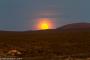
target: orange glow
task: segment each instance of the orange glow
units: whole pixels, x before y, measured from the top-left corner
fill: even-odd
[[[52,28],[52,24],[49,18],[40,18],[39,20],[38,27],[36,27],[40,30],[51,29]]]
[[[49,27],[47,23],[43,23],[41,26],[41,29],[49,29]]]

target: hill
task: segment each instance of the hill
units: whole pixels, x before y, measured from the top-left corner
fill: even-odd
[[[82,30],[90,29],[90,23],[71,23],[73,24],[68,24],[63,26],[59,28],[56,29],[67,30],[80,30],[84,29]]]
[[[65,26],[63,27],[65,28],[60,27],[62,28],[47,30],[43,30],[33,31],[17,32],[4,31],[0,31],[0,51],[1,49],[0,53],[4,52],[6,54],[9,50],[14,49],[16,49],[22,52],[22,55],[21,56],[25,57],[29,57],[44,56],[52,56],[50,55],[57,56],[65,56],[69,55],[78,56],[76,55],[85,56],[90,56],[90,29],[89,31],[90,27],[89,26],[87,27],[88,24],[85,23],[85,25],[81,24],[79,24],[73,25],[73,24]],[[70,30],[66,30],[62,31],[61,29],[68,29],[66,28],[70,26],[70,28],[68,28]],[[76,29],[77,30],[72,30],[72,28]],[[81,27],[84,26],[83,30]],[[79,27],[78,25],[80,25],[80,28]],[[77,25],[78,29],[76,27]]]

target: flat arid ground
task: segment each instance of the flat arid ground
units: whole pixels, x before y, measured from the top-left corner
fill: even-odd
[[[90,28],[86,29],[70,29],[64,30],[59,28],[57,29],[42,30],[32,31],[25,31],[21,32],[9,31],[0,31],[0,57],[10,57],[25,58],[25,60],[59,60],[67,58],[70,59],[70,57],[77,58],[77,59],[82,58],[84,59],[88,57],[89,59],[90,55]]]

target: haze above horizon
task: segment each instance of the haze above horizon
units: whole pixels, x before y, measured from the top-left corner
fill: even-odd
[[[44,1],[40,0],[0,0],[0,30],[18,31],[30,30],[34,30],[34,26],[35,28],[38,24],[38,19],[45,18],[49,18],[52,23],[54,23],[53,25],[54,27],[52,28],[55,28],[68,24],[82,22],[88,22],[89,24],[90,20],[89,21],[90,17],[90,6],[89,8],[90,4],[90,0],[42,0]]]

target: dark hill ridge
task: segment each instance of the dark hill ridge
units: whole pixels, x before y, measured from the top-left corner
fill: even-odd
[[[86,55],[90,56],[90,30],[87,30],[86,27],[84,30],[70,31],[63,31],[62,33],[62,31],[58,29],[44,30],[32,31],[18,32],[2,31],[0,33],[0,49],[4,50],[2,51],[7,51],[13,48],[26,52],[22,55],[30,57],[31,56],[46,56],[51,54],[54,55],[79,55],[83,54],[81,55]],[[89,23],[85,24],[87,23],[85,23],[84,27],[88,25],[89,26]],[[77,23],[77,28],[78,26],[78,25]],[[79,25],[83,25],[81,24],[79,24]],[[89,29],[89,27],[87,28]],[[0,52],[1,54],[1,50]],[[76,26],[75,27],[76,29]]]
[[[90,29],[90,23],[74,23],[66,25],[65,25],[59,28],[56,29],[67,30],[79,30],[84,29],[82,30],[89,29]]]

